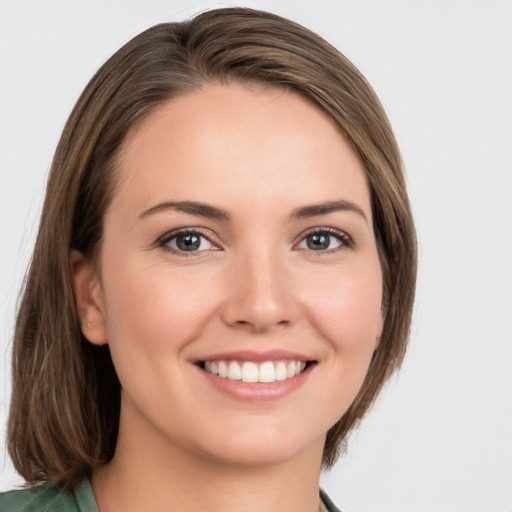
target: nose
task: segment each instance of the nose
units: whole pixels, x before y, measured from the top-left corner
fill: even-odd
[[[228,293],[224,302],[222,312],[223,321],[230,326],[244,329],[255,332],[263,332],[277,326],[286,326],[293,322],[296,312],[296,306],[293,298],[292,279],[290,279],[290,272],[283,258],[270,251],[261,251],[256,253],[241,255],[237,257],[229,271],[227,282]]]

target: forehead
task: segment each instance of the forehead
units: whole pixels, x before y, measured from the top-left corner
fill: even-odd
[[[326,113],[294,93],[285,90],[248,86],[238,84],[220,85],[208,84],[200,90],[174,99],[155,110],[138,126],[130,132],[122,148],[120,159],[121,181],[113,200],[125,191],[136,195],[142,207],[159,200],[188,200],[192,199],[215,202],[221,189],[228,196],[247,197],[254,204],[265,199],[283,200],[283,195],[294,196],[298,202],[313,202],[319,200],[339,200],[340,193],[360,202],[370,216],[368,185],[363,168],[356,154]]]

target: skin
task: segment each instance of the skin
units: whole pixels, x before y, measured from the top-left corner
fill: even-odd
[[[86,336],[94,344],[108,343],[122,386],[120,433],[114,461],[93,472],[93,487],[101,512],[143,510],[217,511],[242,510],[289,510],[309,512],[318,511],[318,484],[325,434],[350,406],[363,382],[382,327],[382,277],[372,226],[370,196],[363,168],[351,147],[325,114],[292,92],[230,84],[209,86],[163,105],[128,135],[121,152],[121,179],[104,221],[104,235],[97,269],[78,253],[73,254],[75,293]],[[195,363],[217,352],[247,350],[258,353],[276,349],[298,352],[314,362],[301,386],[275,400],[239,400],[214,387]],[[181,228],[198,228],[205,237],[196,253],[179,252],[175,238],[162,246],[162,236]],[[204,202],[228,213],[230,220],[163,208],[151,209],[170,200]],[[346,201],[355,207],[301,218],[292,217],[298,208],[333,201]],[[311,229],[336,230],[327,234],[327,249],[310,248]]]

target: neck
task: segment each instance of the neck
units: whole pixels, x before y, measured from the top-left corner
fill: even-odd
[[[231,463],[212,459],[202,454],[186,450],[179,446],[145,441],[131,442],[120,432],[115,458],[108,464],[93,472],[92,485],[101,512],[133,512],[141,510],[149,510],[191,512],[254,512],[264,510],[268,512],[281,512],[288,509],[297,512],[319,512],[319,480],[324,439],[320,439],[305,450],[289,460],[257,465]]]

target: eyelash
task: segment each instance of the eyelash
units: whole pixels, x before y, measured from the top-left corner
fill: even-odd
[[[316,251],[312,249],[308,249],[312,253],[318,253],[315,255],[320,256],[324,254],[332,254],[344,249],[352,249],[356,246],[353,240],[347,233],[337,229],[329,227],[317,227],[305,232],[300,235],[299,244],[305,241],[310,235],[326,235],[335,239],[340,242],[340,246],[332,249],[320,250]]]
[[[203,251],[186,251],[173,248],[168,245],[172,240],[177,239],[181,235],[195,235],[207,241],[216,248],[212,250],[220,250],[211,240],[211,236],[207,230],[202,230],[198,228],[180,228],[182,229],[175,230],[165,234],[158,241],[158,246],[164,250],[185,257],[194,256]]]
[[[323,254],[331,254],[339,251],[343,249],[350,249],[354,248],[355,244],[351,237],[344,232],[334,228],[326,227],[318,227],[301,234],[299,240],[294,247],[306,241],[309,236],[316,235],[326,235],[334,238],[340,242],[340,246],[332,249],[318,250],[307,248],[299,249],[315,253],[319,256]],[[211,236],[209,231],[196,228],[183,228],[164,234],[157,242],[159,247],[166,251],[186,257],[194,256],[205,250],[186,251],[173,248],[168,245],[171,241],[176,239],[180,235],[194,235],[206,240],[215,248],[211,250],[221,250],[218,246],[211,241]]]

